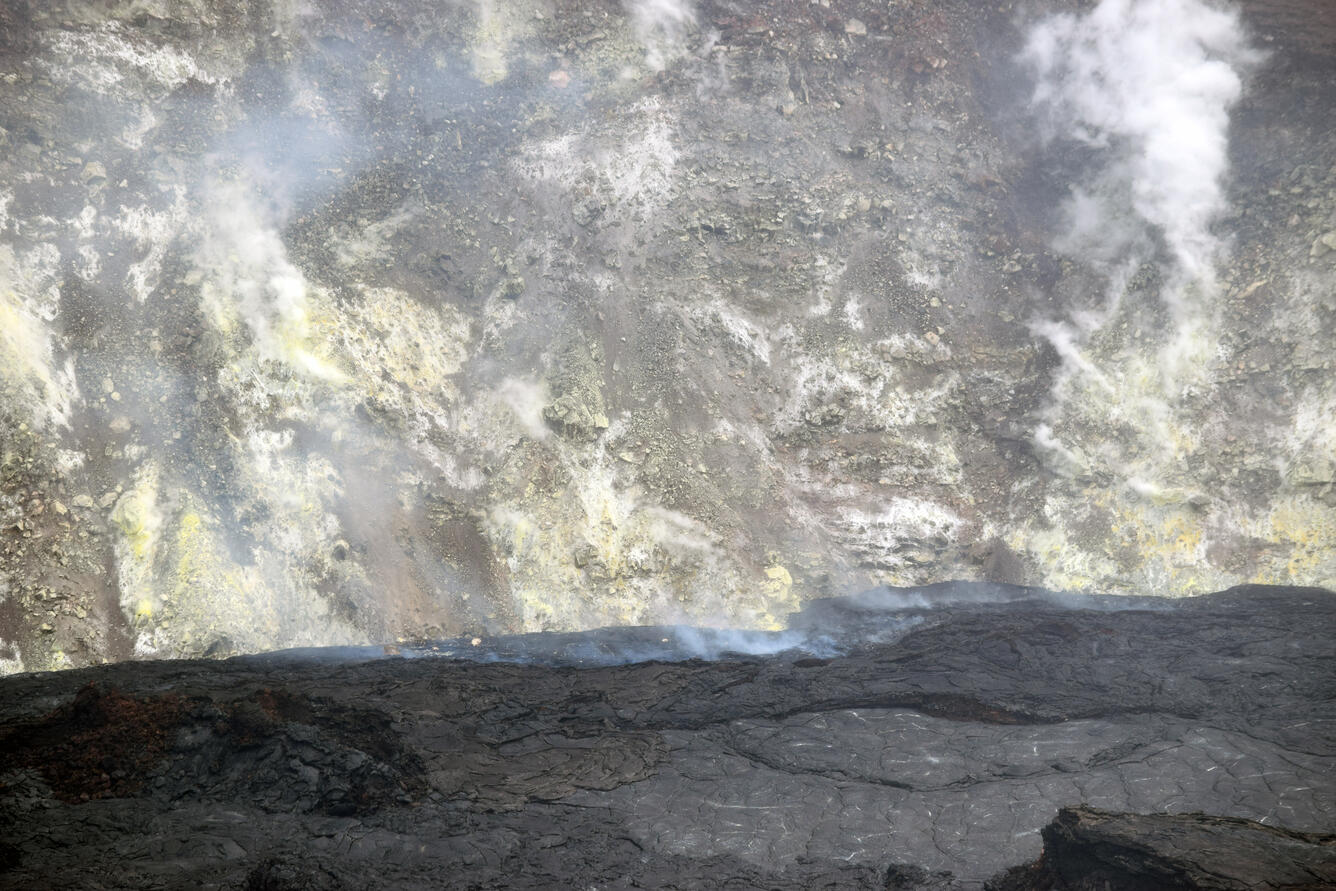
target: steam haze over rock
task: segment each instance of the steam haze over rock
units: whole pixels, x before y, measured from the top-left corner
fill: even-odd
[[[1336,586],[1336,145],[1330,132],[1336,27],[1324,3],[1114,0],[981,5],[962,1],[689,3],[673,0],[167,3],[64,1],[0,6],[0,669],[15,672],[115,661],[655,623],[776,631],[807,601],[882,585],[917,586],[954,579],[1016,583],[1084,593],[1191,596],[1246,582]]]
[[[1336,129],[1336,3],[1301,0],[0,0],[0,888],[836,888],[992,891],[1336,887]]]

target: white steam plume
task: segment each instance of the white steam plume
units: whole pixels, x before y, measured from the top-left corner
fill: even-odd
[[[1022,57],[1038,74],[1034,103],[1049,114],[1056,136],[1073,138],[1107,151],[1107,168],[1089,191],[1076,191],[1068,207],[1070,233],[1060,246],[1090,255],[1093,246],[1125,245],[1147,224],[1161,236],[1176,266],[1163,299],[1177,311],[1186,287],[1195,285],[1208,295],[1214,286],[1213,266],[1220,247],[1210,228],[1224,207],[1223,179],[1228,167],[1227,136],[1230,109],[1242,94],[1242,73],[1262,57],[1250,48],[1236,11],[1201,0],[1103,0],[1084,16],[1066,14],[1050,17],[1032,29]]]
[[[197,248],[196,260],[205,278],[202,295],[206,312],[219,330],[229,334],[238,318],[248,326],[258,358],[283,362],[312,377],[333,381],[341,379],[342,374],[313,348],[308,283],[302,271],[290,260],[277,228],[269,220],[243,181],[213,184],[208,193],[212,210],[207,216],[208,227]]]
[[[1105,277],[1103,300],[1065,309],[1066,319],[1032,319],[1031,331],[1049,342],[1062,362],[1031,437],[1036,451],[1053,474],[1043,511],[1046,517],[1061,516],[1095,502],[1119,517],[1140,517],[1148,529],[1200,529],[1193,498],[1207,483],[1190,458],[1198,448],[1221,353],[1219,290],[1215,270],[1225,251],[1213,228],[1226,209],[1230,112],[1243,94],[1245,76],[1263,57],[1250,46],[1238,12],[1222,0],[1101,0],[1085,13],[1054,15],[1032,27],[1021,59],[1037,76],[1032,103],[1045,117],[1047,139],[1085,145],[1092,168],[1072,189],[1065,207],[1065,229],[1054,246]],[[1152,591],[1202,561],[1202,532],[1180,535],[1156,557],[1153,531],[1140,585]],[[1139,275],[1151,262],[1160,265],[1158,298],[1169,318],[1125,302],[1155,280]],[[1065,537],[1035,549],[1054,555],[1066,549]],[[1090,573],[1073,561],[1072,581],[1083,586]],[[1037,541],[1049,533],[1036,527]]]
[[[690,0],[623,0],[637,37],[645,48],[647,66],[656,71],[663,71],[671,61],[682,53],[687,36],[696,23],[696,14]]]

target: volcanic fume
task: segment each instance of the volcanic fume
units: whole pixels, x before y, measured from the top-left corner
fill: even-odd
[[[746,9],[664,0],[608,2],[202,3],[183,10],[70,2],[5,7],[0,223],[3,587],[0,632],[5,671],[63,668],[129,657],[219,655],[283,648],[659,622],[775,630],[806,600],[873,587],[974,579],[1084,592],[1189,596],[1244,582],[1328,585],[1336,578],[1332,165],[1328,133],[1331,16],[1301,3],[1108,0],[1096,4],[774,3]]]
[[[386,0],[0,0],[0,676],[0,887],[1081,889],[1336,887],[1336,284],[1336,5],[1318,0]]]

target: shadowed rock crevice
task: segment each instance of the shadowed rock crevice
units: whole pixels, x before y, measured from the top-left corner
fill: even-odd
[[[349,814],[374,809],[422,782],[421,764],[390,729],[390,719],[382,713],[311,701],[278,688],[261,687],[238,699],[174,695],[133,696],[93,683],[80,688],[73,701],[29,723],[17,725],[0,737],[0,749],[9,765],[36,770],[56,797],[69,802],[143,795],[149,798],[228,800],[236,797],[264,810]]]
[[[1053,822],[1043,829],[1044,854],[1035,864],[1015,869],[987,884],[987,891],[1151,891],[1236,891],[1282,889],[1305,891],[1336,887],[1336,835],[1294,832],[1249,821],[1198,814],[1168,815],[1113,814],[1089,808],[1064,808]]]

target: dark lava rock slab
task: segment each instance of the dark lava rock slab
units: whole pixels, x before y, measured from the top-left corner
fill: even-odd
[[[843,641],[835,655],[817,657],[804,648],[763,656],[581,667],[552,660],[552,640],[506,643],[506,653],[548,653],[545,664],[465,661],[453,658],[369,658],[365,651],[180,662],[131,663],[0,680],[0,887],[180,887],[977,888],[994,875],[1040,856],[1042,830],[1064,806],[1150,814],[1203,812],[1260,824],[1235,850],[1259,863],[1290,862],[1295,833],[1330,832],[1336,799],[1336,594],[1318,589],[1248,587],[1190,600],[1071,598],[1018,588],[994,593],[964,586],[913,597],[887,591],[811,606],[793,628]],[[1146,850],[1177,861],[1215,862],[1210,834],[1185,835],[1176,854],[1157,823],[1109,817],[1098,832],[1147,835]],[[647,637],[642,630],[592,632],[600,654]],[[1083,818],[1072,838],[1094,838],[1094,818]]]
[[[1029,891],[1034,888],[1055,891],[1139,891],[1146,888],[1167,891],[1245,891],[1249,889],[1312,889],[1336,887],[1336,835],[1301,833],[1262,825],[1257,822],[1197,814],[1173,815],[1140,815],[1107,813],[1090,808],[1065,808],[1043,832],[1045,852],[1037,864],[1019,868],[988,884],[989,891]]]

